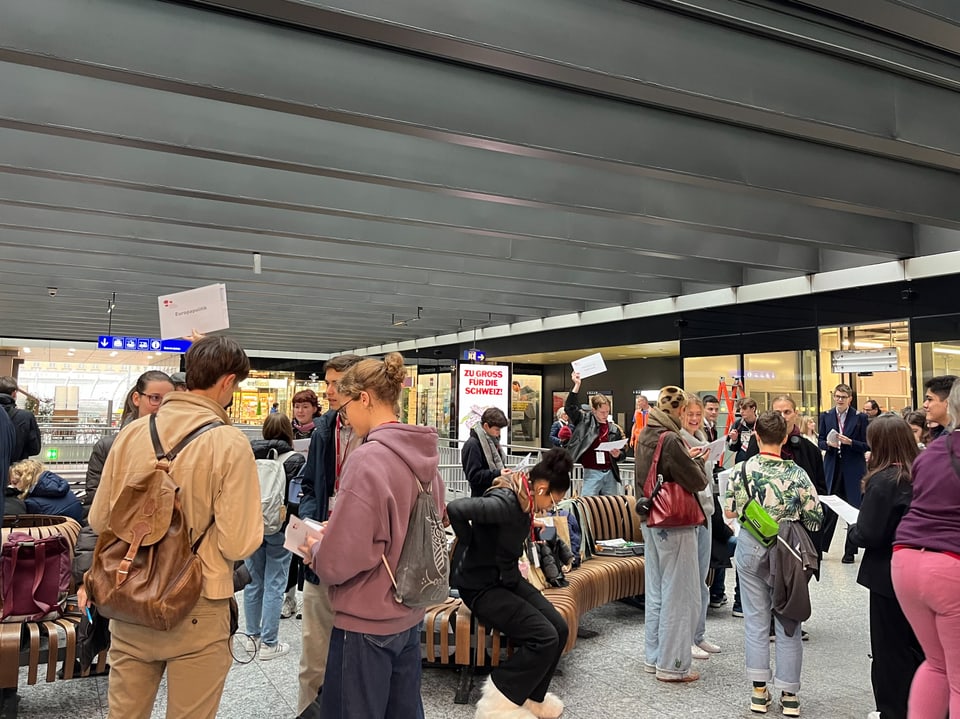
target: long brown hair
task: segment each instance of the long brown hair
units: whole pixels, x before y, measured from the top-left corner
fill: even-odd
[[[871,454],[867,472],[862,481],[862,488],[865,490],[868,483],[873,476],[892,467],[897,469],[897,482],[910,482],[912,478],[911,471],[913,462],[920,452],[909,424],[900,416],[891,413],[878,416],[867,427],[867,441]]]

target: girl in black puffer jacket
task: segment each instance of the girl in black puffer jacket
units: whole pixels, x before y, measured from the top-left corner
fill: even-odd
[[[448,516],[459,540],[451,570],[451,582],[478,620],[506,635],[518,649],[511,658],[494,669],[485,685],[477,708],[476,719],[491,719],[508,710],[514,718],[559,717],[563,710],[563,702],[547,690],[567,640],[568,628],[564,620],[549,601],[520,574],[518,561],[537,524],[533,514],[550,508],[565,495],[569,488],[573,461],[564,449],[554,448],[527,475],[516,473],[499,477],[483,497],[458,499],[448,505]]]

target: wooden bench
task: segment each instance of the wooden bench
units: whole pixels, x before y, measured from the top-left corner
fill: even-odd
[[[497,666],[504,656],[509,656],[512,649],[506,637],[480,623],[461,600],[452,598],[426,610],[423,637],[425,661],[431,664],[459,667],[460,680],[455,699],[456,703],[467,704],[475,670]],[[568,623],[569,633],[564,653],[572,651],[576,644],[580,618],[588,611],[613,601],[641,594],[644,590],[644,557],[594,557],[565,575],[570,585],[562,588],[548,588],[543,592]],[[639,519],[634,509],[636,499],[631,496],[581,497],[576,500],[590,527],[582,529],[585,542],[590,535],[594,541],[621,538],[636,542],[643,542]]]
[[[36,685],[41,678],[47,682],[82,676],[75,671],[77,655],[77,628],[82,618],[73,598],[63,616],[52,620],[36,622],[0,623],[0,719],[15,719],[20,698],[17,693],[21,667],[27,667],[27,685]],[[11,531],[21,530],[33,533],[62,533],[73,548],[80,527],[74,521],[60,518],[74,523],[63,532],[57,531],[55,525],[48,527],[25,526],[34,515],[23,515],[19,517],[5,517],[0,544]],[[81,675],[86,676],[92,671],[102,673],[106,667],[108,652],[104,651],[96,658],[93,666]],[[45,665],[45,672],[40,672],[40,665]]]

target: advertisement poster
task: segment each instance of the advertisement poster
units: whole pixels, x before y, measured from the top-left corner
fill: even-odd
[[[458,438],[462,443],[469,438],[470,429],[480,421],[480,417],[485,409],[492,407],[500,408],[509,419],[510,415],[511,390],[509,376],[509,367],[505,365],[492,365],[460,364],[458,368]]]

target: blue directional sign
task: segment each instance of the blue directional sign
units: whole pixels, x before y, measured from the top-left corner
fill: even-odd
[[[485,360],[485,352],[474,348],[463,351],[463,359],[466,361],[474,361],[481,362]]]
[[[107,335],[98,337],[98,349],[145,351],[165,353],[186,353],[192,342],[188,340],[162,340],[157,338],[128,337]]]

